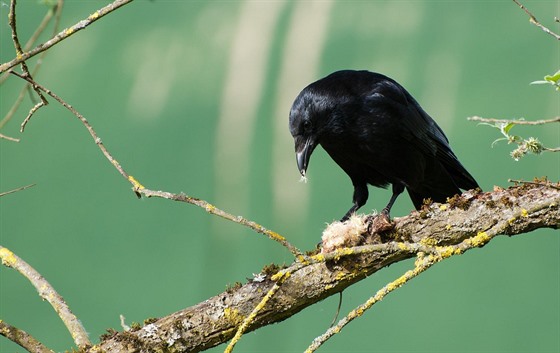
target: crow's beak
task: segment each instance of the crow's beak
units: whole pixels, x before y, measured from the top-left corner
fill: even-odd
[[[316,143],[312,137],[296,137],[295,142],[296,158],[299,171],[302,176],[305,177],[311,155],[314,150],[316,146]]]

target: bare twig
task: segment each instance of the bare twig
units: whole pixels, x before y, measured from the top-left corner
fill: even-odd
[[[43,19],[35,31],[28,40],[23,48],[23,51],[28,51],[38,38],[44,31],[50,22],[54,17],[56,18],[53,36],[56,34],[58,25],[60,18],[60,14],[63,4],[63,0],[58,0],[57,4],[49,8]],[[0,84],[2,84],[10,75],[6,72],[0,78]],[[55,17],[55,12],[57,16]]]
[[[84,124],[93,139],[104,155],[123,177],[132,184],[132,189],[138,196],[143,195],[147,197],[158,197],[191,204],[205,209],[208,213],[213,214],[236,223],[243,225],[281,244],[285,247],[299,260],[303,260],[304,256],[301,251],[290,243],[281,235],[264,227],[256,222],[250,221],[240,216],[235,216],[216,207],[206,201],[183,194],[177,194],[161,191],[156,191],[147,189],[135,178],[127,173],[121,165],[112,155],[107,149],[87,119],[69,104],[53,92],[29,78],[19,73],[12,71],[13,74],[27,81],[50,96],[66,108]]]
[[[553,183],[548,180],[541,180],[529,181],[513,179],[508,179],[508,182],[512,182],[516,184],[522,184],[537,185],[546,186],[555,189],[560,190],[560,183],[553,184]]]
[[[546,33],[547,33],[552,36],[558,40],[560,40],[560,35],[557,34],[553,32],[549,29],[540,23],[532,13],[523,5],[516,0],[512,1],[517,4],[529,17],[529,21],[533,24],[540,28]]]
[[[22,48],[17,35],[16,18],[16,14],[15,10],[17,1],[15,0],[10,0],[10,10],[8,16],[8,23],[11,29],[12,40],[14,44],[16,51],[17,58],[23,54]],[[27,72],[27,66],[25,61],[21,61],[22,69],[23,67],[24,72]]]
[[[65,301],[47,281],[32,267],[7,248],[0,246],[0,258],[3,265],[14,269],[28,279],[38,292],[41,298],[49,302],[66,326],[72,336],[74,341],[79,348],[84,349],[92,345],[85,330],[81,323],[71,311]]]
[[[17,344],[31,353],[55,353],[52,350],[43,345],[43,344],[28,333],[22,330],[10,325],[4,321],[0,319],[0,334],[10,340]]]
[[[64,0],[58,0],[57,4],[50,8],[40,24],[33,34],[27,42],[23,50],[26,51],[33,45],[40,35],[45,29],[54,16],[53,36],[57,33],[60,22],[60,16],[62,11]],[[0,122],[0,130],[12,118],[22,102],[29,87],[27,83],[21,90],[20,93],[12,105],[12,106],[8,112]],[[40,58],[33,69],[32,76],[35,76],[38,72],[43,62],[43,59],[47,53],[47,51],[41,53]],[[0,77],[0,85],[9,77],[9,73],[7,72]]]
[[[68,28],[63,30],[46,42],[37,46],[33,49],[22,53],[12,60],[0,65],[0,73],[6,72],[10,69],[36,55],[48,49],[83,29],[106,15],[127,4],[134,0],[115,0],[114,2],[98,10],[83,20]]]
[[[16,0],[11,0],[10,4],[9,21],[9,25],[11,29],[12,38],[16,52],[16,56],[19,57],[23,55],[23,51],[17,34],[16,19]],[[41,102],[36,104],[30,111],[28,116],[25,120],[20,130],[23,131],[25,124],[31,117],[36,110],[48,103],[42,93],[37,87],[33,86],[34,91],[40,96]],[[21,61],[21,66],[23,73],[23,75],[28,77],[32,80],[31,74],[25,61]]]
[[[19,142],[20,140],[21,139],[11,137],[9,136],[3,135],[5,134],[0,133],[0,139],[4,139],[15,142]]]
[[[177,194],[161,191],[155,191],[144,188],[143,186],[136,181],[140,187],[134,187],[138,193],[148,197],[157,197],[176,201],[189,203],[204,209],[209,213],[225,219],[245,226],[253,230],[258,233],[262,234],[286,247],[299,261],[303,261],[305,257],[301,251],[290,243],[281,235],[273,231],[267,229],[258,223],[248,220],[241,216],[235,216],[216,207],[206,201],[183,194]]]
[[[23,133],[27,124],[30,120],[34,113],[40,108],[44,106],[48,105],[48,102],[42,94],[40,94],[40,98],[42,99],[29,110],[28,114],[22,123],[20,127],[20,132],[22,132]]]
[[[13,193],[35,186],[37,184],[32,184],[28,185],[14,189],[9,191],[3,192],[0,193],[0,197]]]
[[[60,18],[64,4],[64,0],[58,0],[56,4],[49,8],[45,16],[35,31],[31,36],[26,43],[24,47],[24,51],[28,51],[37,40],[46,28],[52,19],[54,18],[54,23],[52,35],[53,37],[58,31],[58,27],[60,22]]]
[[[487,123],[509,124],[524,125],[540,125],[560,122],[560,117],[556,117],[551,119],[543,120],[538,120],[534,121],[518,119],[501,119],[485,118],[478,116],[474,116],[466,118],[471,121],[475,121]]]

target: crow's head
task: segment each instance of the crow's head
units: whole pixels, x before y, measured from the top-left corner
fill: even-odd
[[[318,143],[318,137],[317,124],[315,110],[313,106],[313,97],[306,89],[298,95],[291,108],[289,119],[289,125],[290,131],[294,139],[296,158],[299,171],[301,175],[305,178],[307,169],[311,155]]]
[[[332,129],[330,122],[333,114],[333,102],[332,97],[328,97],[328,93],[321,90],[317,90],[313,84],[304,89],[295,100],[290,111],[289,122],[290,131],[294,139],[296,157],[298,168],[302,176],[305,177],[311,155],[316,147],[327,134],[328,136]]]

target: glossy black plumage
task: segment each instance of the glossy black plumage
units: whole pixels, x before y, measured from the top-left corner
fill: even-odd
[[[368,183],[377,187],[386,187],[391,183],[393,191],[391,199],[383,211],[388,217],[395,198],[406,189],[416,209],[420,208],[424,199],[429,198],[436,202],[445,202],[447,198],[460,193],[460,189],[472,189],[478,187],[477,182],[461,164],[450,148],[448,141],[442,130],[407,91],[395,81],[383,75],[367,71],[344,70],[336,72],[307,86],[296,98],[290,111],[289,124],[291,134],[294,138],[297,163],[301,174],[305,176],[311,155],[317,145],[321,145],[336,163],[348,174],[354,186],[353,205],[341,220],[346,219],[368,200]]]

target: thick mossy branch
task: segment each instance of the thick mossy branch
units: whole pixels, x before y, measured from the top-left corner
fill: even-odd
[[[460,197],[455,197],[443,205],[437,204],[429,205],[423,210],[395,220],[395,228],[380,235],[371,232],[371,227],[367,227],[363,235],[364,245],[331,253],[317,255],[310,258],[309,263],[296,262],[284,271],[283,283],[264,308],[258,312],[247,332],[263,326],[281,321],[391,264],[415,256],[419,252],[436,252],[451,248],[445,245],[466,244],[464,251],[486,244],[499,234],[514,235],[526,233],[539,228],[560,228],[560,191],[557,184],[541,185],[526,184],[504,190],[498,189],[488,193],[467,193]],[[196,305],[147,324],[139,329],[126,332],[114,332],[105,336],[100,344],[90,348],[87,352],[198,352],[228,341],[234,336],[238,328],[275,284],[275,276],[267,276],[225,292]],[[371,224],[373,217],[366,217],[365,221]]]

